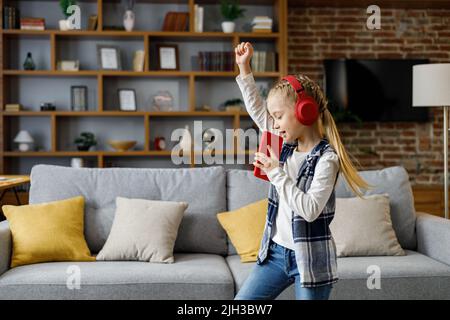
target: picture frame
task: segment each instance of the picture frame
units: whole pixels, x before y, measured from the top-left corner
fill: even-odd
[[[119,105],[120,111],[136,111],[137,109],[136,98],[136,94],[134,89],[118,89],[118,93]]]
[[[86,86],[71,86],[71,110],[74,111],[87,111],[88,109],[88,95],[87,97],[88,87]]]
[[[114,45],[97,45],[97,56],[98,66],[100,70],[122,70],[121,59],[121,52],[119,47]]]
[[[180,70],[179,61],[178,44],[157,44],[156,47],[157,48],[158,66],[157,65],[158,70],[171,70],[178,71]]]

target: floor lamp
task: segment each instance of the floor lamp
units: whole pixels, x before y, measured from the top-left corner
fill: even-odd
[[[443,125],[444,147],[444,192],[445,214],[445,218],[449,219],[448,194],[448,114],[450,103],[450,63],[437,63],[435,64],[423,64],[413,66],[413,107],[443,107]]]

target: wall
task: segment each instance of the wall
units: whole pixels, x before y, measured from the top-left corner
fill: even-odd
[[[383,58],[429,58],[431,63],[442,62],[450,62],[450,10],[381,9],[381,30],[368,30],[366,26],[367,17],[366,8],[312,8],[290,7],[288,18],[288,64],[290,73],[305,73],[322,86],[323,71],[322,59],[345,58],[366,59]],[[376,169],[396,165],[403,165],[409,172],[412,184],[443,184],[443,150],[442,109],[433,107],[430,111],[434,121],[427,123],[375,123],[364,123],[362,127],[352,124],[342,123],[338,125],[346,147],[360,163],[363,169]]]

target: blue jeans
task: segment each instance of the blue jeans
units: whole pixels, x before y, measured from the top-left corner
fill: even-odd
[[[270,240],[268,256],[264,262],[260,265],[256,264],[249,276],[235,298],[235,300],[273,300],[290,285],[295,282],[295,294],[297,300],[328,300],[332,288],[332,284],[310,288],[300,287],[300,277],[295,258],[295,252],[276,243]]]

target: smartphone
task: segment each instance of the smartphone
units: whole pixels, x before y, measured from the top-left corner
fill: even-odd
[[[258,152],[263,153],[270,157],[270,155],[267,146],[270,146],[279,159],[283,143],[283,137],[279,136],[268,131],[264,131],[259,145]],[[255,176],[264,180],[269,181],[269,180],[265,172],[259,168],[255,166],[254,169],[254,176]]]

